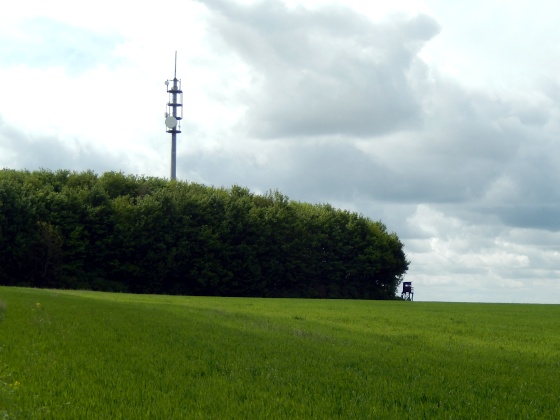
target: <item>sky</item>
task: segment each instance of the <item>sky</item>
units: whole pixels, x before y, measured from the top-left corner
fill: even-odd
[[[177,147],[177,179],[221,187],[241,185],[258,194],[277,189],[292,200],[329,204],[381,221],[402,240],[410,266],[404,281],[412,281],[417,301],[533,303],[560,303],[560,166],[560,47],[557,20],[560,4],[552,1],[476,0],[469,2],[394,0],[390,2],[374,0],[225,0],[145,2],[99,0],[85,3],[65,0],[1,2],[3,11],[0,17],[0,168],[111,171],[170,178],[170,137],[164,125],[167,98],[165,80],[173,78],[175,50],[177,54],[177,77],[182,81],[184,112]]]

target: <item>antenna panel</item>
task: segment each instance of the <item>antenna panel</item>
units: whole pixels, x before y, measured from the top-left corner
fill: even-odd
[[[172,116],[168,116],[165,120],[165,124],[167,128],[173,128],[177,126],[177,120],[176,118]]]

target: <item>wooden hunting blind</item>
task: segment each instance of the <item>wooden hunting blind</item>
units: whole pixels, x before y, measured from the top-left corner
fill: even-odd
[[[412,282],[404,282],[402,283],[403,287],[401,298],[404,300],[413,301],[414,289],[412,286]]]

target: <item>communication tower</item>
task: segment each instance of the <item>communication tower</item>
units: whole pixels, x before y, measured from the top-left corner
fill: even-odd
[[[183,117],[183,110],[182,97],[183,93],[181,89],[181,80],[177,79],[176,75],[177,59],[177,52],[175,52],[175,65],[174,78],[171,80],[167,80],[165,83],[169,97],[165,114],[165,120],[166,132],[171,134],[171,165],[170,176],[171,180],[176,180],[176,137],[178,133],[181,133],[181,121]]]
[[[412,286],[412,282],[403,282],[403,288],[401,298],[404,300],[413,301],[414,292],[414,288]]]

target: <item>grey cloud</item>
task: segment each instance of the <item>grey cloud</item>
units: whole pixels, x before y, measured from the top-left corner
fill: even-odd
[[[560,232],[548,232],[540,230],[530,229],[510,229],[508,233],[503,239],[510,242],[521,243],[528,247],[537,246],[545,250],[549,250],[553,251],[557,249],[560,242]]]
[[[357,193],[367,195],[373,200],[397,202],[464,202],[482,197],[495,180],[519,158],[519,147],[526,139],[525,133],[517,127],[502,125],[499,119],[507,119],[512,113],[510,106],[483,94],[468,92],[456,84],[437,77],[432,81],[415,55],[424,44],[438,32],[438,25],[428,16],[374,23],[348,9],[337,7],[308,10],[302,7],[290,9],[277,2],[266,1],[244,6],[227,1],[204,2],[215,13],[210,26],[221,35],[228,46],[256,71],[258,83],[255,90],[245,93],[246,116],[242,126],[250,136],[291,138],[298,142],[287,149],[284,159],[293,163],[290,173],[277,174],[279,179],[297,183],[298,190],[308,187],[313,195],[322,184],[337,197]],[[356,149],[351,137],[370,137],[403,129],[414,130],[416,138],[401,146],[402,158],[385,162],[382,155],[368,156]],[[539,108],[529,110],[535,122],[541,114]],[[527,111],[518,118],[529,118]]]
[[[480,208],[480,212],[487,212],[496,216],[507,226],[531,228],[554,231],[560,231],[560,191],[558,187],[560,180],[560,169],[557,163],[560,152],[560,144],[546,132],[541,132],[521,136],[520,144],[513,157],[498,163],[501,172],[500,179],[507,180],[501,189],[489,187],[493,192],[485,197]]]
[[[544,126],[550,119],[550,114],[548,110],[541,107],[531,106],[525,106],[517,111],[516,115],[520,122],[525,125],[540,126]]]
[[[277,189],[297,200],[317,202],[347,201],[363,190],[364,184],[382,182],[377,179],[382,172],[379,165],[355,148],[349,141],[317,140],[301,140],[297,142],[289,142],[267,153],[267,160],[263,163],[249,157],[231,155],[224,151],[210,154],[203,152],[181,156],[178,164],[182,173],[186,173],[188,178],[192,179],[201,173],[205,174],[204,181],[214,185],[230,185],[235,183],[247,186],[256,191],[266,191],[272,189]],[[263,141],[263,148],[267,148],[270,143]]]
[[[500,217],[505,224],[517,227],[541,229],[552,231],[560,231],[560,204],[528,204],[516,203],[516,205],[500,208],[493,209]]]
[[[463,181],[464,172],[458,172],[449,167],[450,174],[442,173],[442,167],[427,161],[415,161],[417,168],[404,168],[392,167],[376,158],[368,155],[356,148],[352,140],[339,138],[317,139],[312,140],[300,138],[296,141],[283,143],[283,147],[268,153],[267,163],[261,164],[246,157],[228,155],[225,151],[211,154],[201,153],[180,157],[181,172],[191,171],[191,177],[201,173],[206,174],[205,181],[220,185],[241,184],[260,191],[277,188],[294,199],[305,201],[350,203],[358,199],[366,203],[370,201],[384,202],[411,203],[422,201],[439,202],[464,200],[469,188]],[[267,150],[268,142],[262,142],[262,150]]]
[[[78,75],[91,68],[95,67],[100,63],[107,65],[116,64],[118,59],[113,56],[113,52],[116,46],[124,41],[120,35],[112,33],[100,33],[44,17],[38,17],[22,22],[19,36],[0,33],[0,60],[4,66],[27,65],[25,66],[40,68],[61,66],[72,76]]]
[[[437,33],[439,28],[433,19],[423,15],[412,19],[395,19],[386,23],[376,24],[347,8],[333,7],[312,11],[301,7],[292,9],[273,1],[264,1],[248,6],[237,5],[232,2],[215,0],[204,2],[215,14],[211,21],[211,30],[219,34],[228,47],[256,72],[257,90],[249,93],[247,116],[243,124],[250,134],[263,138],[294,137],[322,135],[338,135],[369,136],[411,126],[418,121],[419,107],[408,79],[409,67],[422,45]]]
[[[5,168],[36,170],[41,168],[53,170],[66,169],[80,171],[91,169],[97,172],[120,170],[123,162],[117,157],[113,157],[93,148],[91,144],[77,140],[69,143],[55,137],[41,135],[32,137],[6,124],[0,116],[0,148],[2,152],[0,156],[0,167]]]
[[[446,214],[456,214],[466,220],[493,220],[512,227],[530,227],[554,231],[559,229],[558,214],[560,199],[560,191],[557,187],[560,175],[557,159],[560,154],[560,145],[557,141],[554,127],[545,122],[554,111],[548,104],[525,106],[488,94],[471,92],[449,81],[436,78],[435,82],[421,89],[424,117],[422,130],[416,130],[418,142],[414,147],[404,147],[404,154],[409,149],[414,151],[414,156],[407,160],[406,177],[401,179],[419,193],[418,202],[455,204],[455,208],[447,206]],[[439,193],[431,192],[424,186],[430,186]]]

